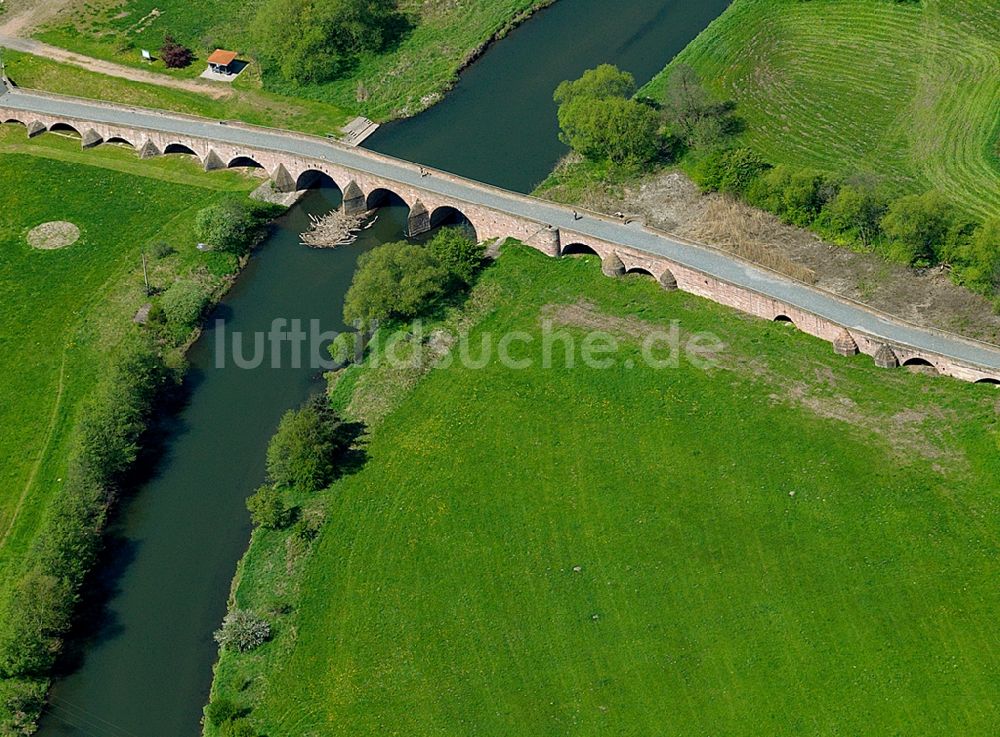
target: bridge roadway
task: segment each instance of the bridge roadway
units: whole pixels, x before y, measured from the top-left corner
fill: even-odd
[[[747,263],[718,250],[681,241],[666,234],[591,213],[577,214],[569,208],[419,166],[372,152],[297,133],[220,122],[20,90],[0,91],[0,123],[16,114],[23,121],[35,114],[43,118],[81,121],[206,140],[210,142],[273,152],[281,155],[324,162],[377,177],[453,202],[460,211],[464,203],[573,234],[571,242],[586,242],[587,238],[661,259],[713,279],[713,284],[732,285],[817,318],[842,332],[845,327],[856,339],[863,352],[873,354],[880,340],[894,349],[897,354],[925,357],[941,371],[969,380],[1000,380],[1000,348],[899,321],[833,295]],[[832,340],[829,331],[809,331]]]

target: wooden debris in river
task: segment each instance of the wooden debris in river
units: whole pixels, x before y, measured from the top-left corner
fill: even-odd
[[[329,248],[351,244],[356,240],[358,232],[365,228],[365,223],[371,213],[363,213],[359,215],[347,215],[338,209],[321,217],[309,214],[312,227],[301,235],[301,241],[303,245],[314,248]]]

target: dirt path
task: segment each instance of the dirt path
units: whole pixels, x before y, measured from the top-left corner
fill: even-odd
[[[0,19],[0,37],[26,37],[31,30],[53,18],[73,2],[73,0],[7,0],[7,11]]]
[[[86,56],[30,39],[16,38],[0,34],[0,46],[46,58],[55,61],[69,64],[108,76],[203,94],[219,100],[230,95],[232,91],[227,87],[221,87],[208,81],[185,79],[178,79],[165,75],[113,63]]]
[[[74,0],[28,0],[20,2],[14,0],[14,4],[9,7],[6,14],[0,17],[0,46],[72,65],[109,76],[204,94],[217,99],[231,95],[229,88],[200,80],[177,79],[169,76],[93,58],[34,40],[30,38],[31,31],[53,18],[72,4]]]

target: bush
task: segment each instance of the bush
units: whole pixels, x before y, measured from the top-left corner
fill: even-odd
[[[280,421],[277,432],[270,442],[267,452],[267,473],[274,485],[279,488],[293,488],[309,491],[325,488],[334,479],[337,457],[348,448],[352,440],[351,433],[330,406],[327,398],[323,394],[310,399],[301,409],[288,411]]]
[[[702,189],[708,191],[718,191],[745,195],[756,178],[769,169],[769,165],[765,162],[753,151],[747,148],[739,148],[716,151],[704,158],[696,166],[693,176]]]
[[[239,715],[241,711],[237,704],[230,699],[221,697],[212,700],[204,709],[205,719],[212,725],[218,727],[224,723],[234,719]]]
[[[245,719],[237,719],[232,721],[225,723],[220,731],[222,737],[258,737],[258,733],[253,727],[249,721]]]
[[[176,253],[176,249],[166,241],[159,240],[150,244],[149,248],[149,252],[152,257],[157,260],[161,260],[170,256]]]
[[[40,714],[47,690],[47,682],[41,679],[0,679],[0,732],[5,728],[11,730],[2,734],[25,735],[33,733],[36,720]]]
[[[225,616],[221,628],[215,632],[214,638],[222,648],[237,652],[249,652],[258,648],[269,640],[271,632],[269,623],[248,610],[234,609]]]
[[[785,222],[802,227],[810,225],[817,217],[831,194],[832,189],[822,174],[782,164],[758,177],[748,188],[747,196],[750,203],[776,214]]]
[[[425,311],[446,292],[450,276],[448,270],[441,265],[429,249],[404,242],[382,245],[362,256],[345,299],[344,316],[347,323],[358,322],[366,326],[385,319],[406,319],[414,317]]]
[[[955,214],[951,206],[941,193],[930,191],[923,194],[900,197],[889,205],[886,215],[881,220],[881,228],[892,242],[891,249],[897,259],[910,264],[933,264],[949,244],[949,235],[955,220]]]
[[[485,253],[485,245],[476,242],[467,236],[461,228],[444,228],[438,232],[428,244],[427,248],[440,265],[444,267],[457,287],[464,288],[470,286],[482,266]]]
[[[284,502],[282,494],[274,486],[266,485],[259,488],[247,501],[247,507],[253,522],[256,526],[273,530],[283,529],[289,524],[291,515]]]
[[[197,215],[196,226],[199,239],[217,250],[241,255],[257,244],[266,233],[268,221],[279,212],[280,208],[239,198],[232,198],[203,209]]]
[[[167,35],[161,48],[159,54],[166,67],[171,68],[181,68],[189,66],[194,58],[193,52],[188,48],[175,41],[172,36]]]
[[[822,225],[836,233],[861,242],[864,246],[870,246],[882,236],[881,221],[888,208],[887,198],[877,191],[875,187],[861,184],[844,184],[830,201],[825,204],[819,218]]]
[[[182,279],[173,283],[160,297],[160,304],[164,316],[168,322],[174,325],[189,328],[195,326],[200,320],[210,300],[209,296],[204,286],[194,281],[186,279]]]

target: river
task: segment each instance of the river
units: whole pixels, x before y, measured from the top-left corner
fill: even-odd
[[[99,606],[80,628],[73,648],[79,656],[64,661],[64,674],[55,682],[39,734],[47,737],[196,737],[217,651],[211,635],[222,619],[235,566],[246,547],[250,530],[244,499],[263,482],[265,449],[282,413],[324,386],[320,370],[293,367],[287,355],[281,367],[239,368],[229,350],[219,353],[219,337],[270,331],[274,319],[318,320],[323,330],[340,330],[342,302],[360,253],[401,236],[407,212],[399,207],[383,208],[376,223],[350,248],[314,250],[299,246],[298,234],[308,226],[308,213],[323,213],[340,203],[337,189],[313,191],[282,218],[209,322],[209,327],[190,351],[189,400],[172,422],[169,436],[151,479],[125,504],[111,532],[97,582]],[[560,0],[506,37],[464,72],[458,85],[440,104],[416,118],[386,125],[365,143],[372,149],[514,190],[529,192],[552,168],[566,150],[558,140],[552,92],[560,81],[577,77],[587,68],[609,61],[633,73],[641,85],[729,5],[729,0],[637,0],[612,4],[604,0]]]

